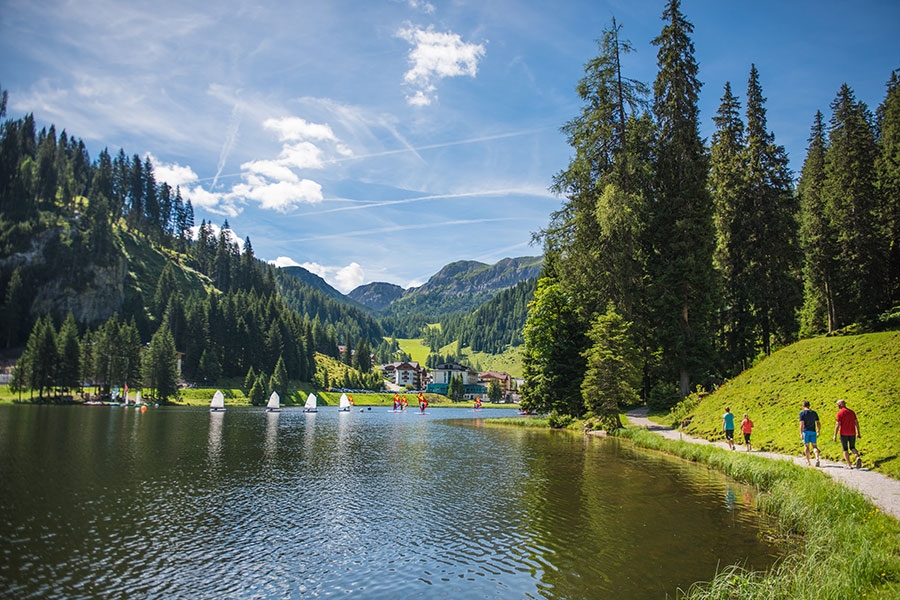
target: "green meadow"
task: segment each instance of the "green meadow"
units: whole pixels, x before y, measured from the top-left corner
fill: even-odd
[[[849,336],[823,337],[799,341],[774,353],[709,395],[693,395],[668,413],[651,413],[651,418],[668,425],[687,424],[681,429],[687,434],[712,440],[724,439],[721,417],[727,405],[735,415],[737,423],[746,412],[754,423],[752,438],[755,449],[799,455],[801,451],[798,416],[805,399],[819,415],[822,426],[819,447],[824,459],[839,460],[842,455],[840,443],[833,440],[837,399],[844,399],[859,418],[862,436],[857,445],[863,456],[863,466],[900,479],[900,331]]]

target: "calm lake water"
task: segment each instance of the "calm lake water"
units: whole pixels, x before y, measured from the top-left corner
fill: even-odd
[[[770,567],[779,551],[759,539],[760,520],[750,491],[703,467],[632,448],[629,443],[557,432],[483,426],[486,419],[514,414],[506,410],[429,409],[426,415],[378,408],[341,414],[332,406],[312,415],[293,408],[275,414],[248,408],[213,414],[204,409],[88,407],[0,406],[0,597],[21,598],[308,598],[349,596],[363,598],[664,598],[698,580],[709,580],[719,567],[739,561],[759,570]]]

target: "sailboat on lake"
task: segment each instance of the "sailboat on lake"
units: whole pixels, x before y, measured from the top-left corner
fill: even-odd
[[[268,401],[267,406],[267,412],[276,412],[280,411],[280,398],[277,391],[273,391]]]
[[[349,412],[351,407],[350,400],[346,394],[342,394],[340,398],[339,405],[339,412]]]
[[[225,411],[224,400],[224,395],[221,390],[217,390],[214,395],[210,404],[210,411],[212,412]]]
[[[317,397],[312,392],[308,396],[304,406],[304,412],[317,412]]]

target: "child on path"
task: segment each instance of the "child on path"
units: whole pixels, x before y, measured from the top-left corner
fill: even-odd
[[[743,414],[743,419],[741,423],[741,428],[744,438],[746,450],[748,452],[752,451],[751,440],[751,435],[753,426],[753,422],[750,419],[747,413]]]

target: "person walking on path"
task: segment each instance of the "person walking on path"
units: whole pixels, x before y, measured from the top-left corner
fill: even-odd
[[[854,411],[846,407],[845,401],[841,399],[836,402],[839,409],[836,416],[836,422],[833,441],[836,441],[839,434],[847,468],[853,468],[849,454],[851,450],[856,457],[855,464],[857,469],[862,468],[862,463],[860,455],[856,447],[855,443],[857,439],[861,439],[861,434],[858,419]]]
[[[734,416],[730,411],[730,407],[726,407],[723,417],[723,428],[725,435],[727,444],[731,450],[735,449],[733,440],[734,434]]]
[[[810,445],[813,449],[816,457],[815,466],[820,467],[820,453],[817,444],[817,437],[820,432],[821,424],[818,416],[816,412],[810,409],[810,405],[809,401],[804,401],[802,410],[799,415],[801,437],[804,445],[806,459],[808,466],[811,466]]]
[[[751,436],[753,425],[752,419],[750,420],[749,416],[746,412],[743,416],[743,419],[741,423],[741,428],[744,438],[746,450],[748,452],[752,451],[751,440]]]

